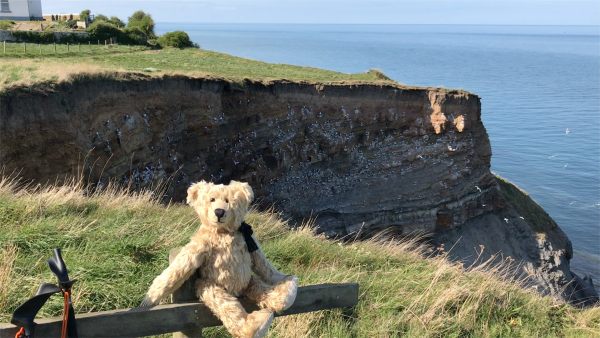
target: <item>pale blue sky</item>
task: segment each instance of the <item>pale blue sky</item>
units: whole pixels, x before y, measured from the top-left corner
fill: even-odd
[[[118,16],[124,19],[134,10],[143,9],[151,13],[156,21],[169,22],[230,23],[357,23],[374,24],[378,23],[405,24],[515,24],[538,25],[600,25],[600,0],[373,0],[369,1],[349,0],[91,0],[87,1],[67,0],[42,0],[43,13],[76,12],[88,7],[92,12]]]

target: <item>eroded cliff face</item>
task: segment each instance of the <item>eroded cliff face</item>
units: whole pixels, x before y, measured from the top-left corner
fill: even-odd
[[[24,178],[44,182],[69,175],[84,164],[93,181],[111,178],[138,188],[172,176],[173,182],[168,194],[176,200],[183,200],[189,184],[200,179],[221,181],[233,178],[250,182],[263,204],[274,204],[288,216],[298,219],[313,215],[322,231],[338,235],[393,227],[402,233],[448,228],[493,209],[488,191],[495,186],[489,171],[490,145],[480,118],[480,98],[466,92],[370,85],[323,85],[276,82],[269,83],[249,82],[239,85],[221,80],[168,77],[163,79],[137,78],[125,80],[88,80],[60,86],[45,92],[13,92],[3,96],[0,158],[7,171],[18,170]]]
[[[13,89],[0,96],[0,160],[6,172],[18,171],[24,179],[45,183],[83,171],[90,181],[103,183],[111,179],[138,189],[169,178],[168,198],[184,200],[187,186],[201,179],[214,181],[241,180],[251,183],[262,206],[274,205],[288,217],[298,221],[312,216],[319,230],[331,236],[366,235],[383,230],[398,234],[427,233],[450,234],[483,226],[512,209],[490,170],[490,144],[482,122],[479,97],[463,91],[370,84],[316,84],[279,81],[233,83],[218,79],[196,79],[177,76],[158,78],[131,75],[120,79],[106,77],[86,78],[44,89]],[[537,268],[541,267],[540,251],[527,242],[505,254],[529,261]],[[562,232],[552,243],[552,253],[558,253],[568,265],[570,244]],[[482,232],[483,244],[496,241]],[[453,236],[437,238],[450,244]],[[472,249],[482,243],[464,243]],[[524,228],[533,229],[524,218]]]

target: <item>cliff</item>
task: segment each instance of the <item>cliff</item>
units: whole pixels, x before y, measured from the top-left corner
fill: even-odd
[[[103,186],[111,179],[138,190],[169,179],[165,199],[183,200],[189,183],[202,179],[225,182],[231,179],[248,181],[254,188],[262,206],[275,205],[285,216],[298,221],[312,216],[319,231],[333,237],[366,236],[384,230],[392,235],[433,234],[432,242],[455,248],[451,256],[474,264],[481,244],[486,248],[479,260],[500,252],[520,262],[535,276],[543,291],[578,300],[585,296],[586,285],[568,270],[572,251],[568,238],[549,217],[539,219],[535,202],[508,183],[498,181],[490,172],[491,148],[481,117],[480,99],[464,91],[351,82],[326,84],[280,81],[253,81],[233,82],[216,78],[192,78],[181,76],[150,77],[130,74],[125,76],[88,76],[56,85],[10,89],[0,96],[0,159],[6,172],[18,172],[24,179],[44,183],[82,173],[91,181]]]

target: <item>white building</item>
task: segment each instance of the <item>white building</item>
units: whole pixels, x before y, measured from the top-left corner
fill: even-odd
[[[0,20],[39,20],[43,19],[42,13],[42,9],[41,0],[0,0]]]

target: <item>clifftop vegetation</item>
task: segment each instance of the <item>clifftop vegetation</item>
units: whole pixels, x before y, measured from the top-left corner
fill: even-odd
[[[74,43],[103,42],[107,41],[129,45],[141,45],[157,47],[173,47],[182,48],[195,46],[190,40],[188,34],[182,31],[167,33],[161,40],[154,32],[155,22],[150,14],[140,10],[133,13],[128,19],[127,23],[123,22],[119,17],[100,14],[93,15],[87,8],[78,15],[48,15],[46,21],[16,22],[5,20],[0,20],[0,30],[11,30],[13,36],[21,42],[40,43],[51,43],[55,42]],[[55,36],[55,32],[63,32],[59,39]],[[84,32],[88,34],[76,34]]]
[[[79,50],[77,46],[72,46],[68,50],[66,45],[59,45],[55,53],[52,45],[41,46],[41,53],[37,46],[29,46],[25,53],[22,44],[7,44],[7,54],[0,53],[0,91],[13,86],[29,86],[46,82],[54,83],[92,74],[110,74],[115,77],[119,73],[142,73],[154,76],[160,76],[166,74],[180,74],[190,76],[217,76],[237,81],[247,78],[258,80],[283,79],[294,81],[328,82],[341,81],[354,81],[395,83],[388,79],[382,78],[381,72],[376,71],[354,74],[349,74],[309,67],[267,63],[233,56],[227,54],[193,48],[153,50],[147,47],[112,46],[82,45]]]

